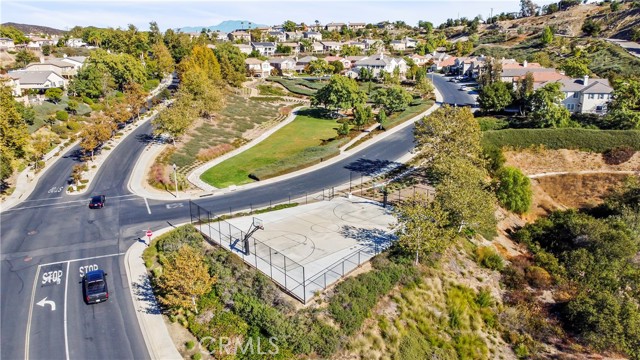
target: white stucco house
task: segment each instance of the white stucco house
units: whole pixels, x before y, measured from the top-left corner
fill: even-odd
[[[253,42],[251,43],[252,51],[256,51],[258,52],[263,56],[272,56],[275,52],[276,48],[276,44],[273,42]]]
[[[0,38],[0,50],[7,51],[11,51],[15,49],[15,45],[13,40],[10,38]]]
[[[395,58],[382,54],[378,54],[380,55],[375,55],[356,62],[352,65],[355,72],[359,73],[363,69],[367,69],[371,70],[374,76],[379,76],[382,71],[392,74],[397,67],[401,75],[405,74],[407,70],[407,64],[405,60],[401,58]]]
[[[76,38],[71,38],[67,40],[65,44],[68,47],[77,48],[82,47],[87,45],[82,39]]]
[[[265,78],[269,76],[271,71],[271,67],[269,61],[252,58],[246,58],[245,63],[246,69],[249,75],[253,77],[258,77]]]
[[[66,87],[68,83],[66,79],[52,71],[38,71],[19,70],[15,71],[11,71],[7,74],[15,81],[18,81],[18,90],[21,94],[25,90],[33,89],[40,90],[44,90],[55,87],[64,88]]]
[[[588,113],[604,115],[607,110],[607,104],[611,101],[613,93],[613,89],[610,85],[607,79],[601,79],[597,78],[591,79],[587,76],[581,79],[562,79],[554,82],[559,82],[561,86],[560,90],[565,94],[565,98],[561,103],[572,113]],[[533,88],[538,88],[550,82],[536,84]]]
[[[295,71],[296,59],[284,57],[286,58],[273,58],[269,59],[269,63],[272,68],[277,69],[280,74],[292,73]]]

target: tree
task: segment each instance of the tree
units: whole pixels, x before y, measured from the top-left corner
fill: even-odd
[[[535,16],[539,7],[539,6],[534,3],[530,0],[520,0],[520,12],[522,17],[526,17]]]
[[[340,55],[344,57],[349,56],[358,56],[362,54],[362,50],[360,47],[353,45],[344,45],[341,49]]]
[[[623,129],[640,129],[640,80],[631,77],[627,78],[616,79],[612,84],[614,89],[612,101],[609,104],[607,119],[612,124],[614,128]]]
[[[377,108],[382,108],[389,114],[402,111],[407,108],[412,100],[411,94],[407,90],[397,85],[387,88],[383,88],[376,90],[373,94],[371,99]]]
[[[293,32],[295,31],[297,26],[295,22],[290,20],[286,20],[283,24],[282,27],[284,31],[289,32]]]
[[[82,179],[82,178],[86,164],[78,164],[73,167],[71,176],[73,180],[73,182],[77,185],[79,185]]]
[[[63,94],[63,90],[59,88],[50,88],[45,91],[45,97],[56,104],[62,99]]]
[[[482,73],[480,77],[480,83],[483,87],[501,81],[502,71],[502,65],[501,61],[495,58],[489,58],[485,63]]]
[[[552,43],[554,38],[554,35],[552,29],[548,26],[546,26],[543,31],[542,38],[542,42],[544,45],[548,45]]]
[[[245,66],[244,61],[245,57],[237,47],[225,42],[226,43],[217,44],[214,53],[220,64],[221,74],[222,78],[227,84],[238,87],[245,81]]]
[[[18,51],[15,56],[15,60],[17,68],[18,67],[24,67],[29,64],[38,61],[38,59],[31,51],[24,49]]]
[[[30,41],[28,37],[25,36],[23,32],[12,26],[4,25],[0,27],[0,37],[9,38],[13,40],[15,44],[26,44]]]
[[[38,132],[31,136],[31,151],[33,156],[33,160],[35,165],[34,167],[37,171],[38,163],[51,147],[52,140],[50,134],[43,132]]]
[[[610,7],[610,8],[612,12],[617,12],[620,8],[620,2],[619,2],[615,0],[611,2]]]
[[[220,82],[222,78],[221,75],[220,65],[212,50],[205,46],[201,46],[194,46],[191,52],[178,66],[179,75],[183,76],[183,74],[195,69],[201,69],[209,80],[216,82]]]
[[[282,44],[278,44],[276,47],[276,53],[283,54],[291,54],[292,50],[291,46],[284,45]]]
[[[518,79],[516,85],[516,89],[513,95],[515,101],[519,108],[520,115],[526,115],[526,113],[531,106],[530,101],[533,93],[534,79],[532,72],[527,72],[524,78]]]
[[[42,45],[41,50],[44,56],[48,56],[50,55],[52,50],[52,46],[48,44],[44,44],[46,45]]]
[[[81,68],[78,72],[77,76],[71,81],[69,88],[69,92],[77,95],[90,97],[91,98],[96,99],[107,94],[116,87],[115,81],[105,66],[101,64],[101,65],[89,63]]]
[[[516,213],[521,214],[528,211],[532,203],[532,197],[533,195],[529,178],[521,172],[518,168],[512,167],[504,167],[498,171],[496,175],[498,179],[498,186],[496,190],[496,194],[499,201],[505,208]]]
[[[360,130],[373,119],[373,113],[371,107],[367,106],[363,104],[357,104],[354,109],[354,123],[358,128]]]
[[[341,75],[333,75],[330,79],[328,84],[318,90],[316,94],[312,97],[311,102],[312,106],[317,106],[321,105],[328,109],[334,108],[338,111],[345,108],[354,108],[356,105],[364,103],[366,95],[360,90],[355,80]]]
[[[167,262],[164,264],[162,274],[158,279],[158,286],[160,290],[160,294],[159,299],[160,303],[175,310],[182,308],[187,309],[193,309],[197,314],[197,308],[196,304],[199,297],[211,291],[211,288],[215,282],[217,280],[209,274],[209,267],[203,255],[191,246],[184,244],[178,251],[171,254],[167,257]]]
[[[95,149],[106,141],[111,138],[112,134],[115,129],[115,124],[110,119],[103,115],[96,117],[93,123],[83,128],[80,134],[81,141],[79,145],[85,153],[90,152],[92,161],[94,155]]]
[[[478,98],[478,102],[482,110],[486,112],[495,111],[500,112],[513,101],[510,89],[511,85],[510,83],[499,81],[483,87]]]
[[[337,60],[336,60],[329,63],[330,67],[333,69],[333,73],[336,74],[340,74],[344,69],[344,65],[341,61]]]
[[[601,29],[599,24],[593,20],[589,18],[587,18],[584,22],[582,28],[581,28],[584,33],[589,36],[596,36],[600,33]]]
[[[178,98],[171,107],[162,112],[155,118],[151,121],[154,127],[154,134],[159,135],[168,134],[172,139],[174,145],[177,138],[184,134],[191,124],[193,116],[193,109],[186,99],[185,100]]]
[[[387,118],[386,114],[384,110],[380,110],[376,116],[376,120],[379,124],[379,128],[382,130],[384,130],[384,123],[385,123]]]
[[[494,233],[497,223],[494,213],[497,201],[493,192],[489,190],[489,186],[486,182],[488,175],[484,167],[476,165],[473,159],[453,154],[443,154],[440,158],[435,160],[431,168],[436,175],[437,180],[436,191],[436,199],[441,205],[444,210],[448,212],[451,224],[458,227],[458,232],[464,227],[482,233]]]
[[[343,122],[341,126],[338,128],[337,129],[337,134],[340,136],[345,136],[349,134],[350,130],[350,128],[348,122]]]
[[[561,127],[567,127],[571,125],[569,111],[563,106],[561,102],[564,98],[564,94],[560,89],[562,84],[555,82],[546,84],[534,92],[531,97],[531,103],[532,111],[529,118],[540,127],[550,127],[554,128]]]
[[[419,22],[418,20],[418,27],[424,30],[427,34],[427,35],[431,34],[431,33],[433,29],[433,25],[432,23],[428,21],[424,21],[420,20]]]
[[[140,84],[134,82],[130,82],[126,84],[124,89],[125,101],[128,106],[130,111],[134,114],[136,118],[139,118],[141,109],[146,103],[146,99],[148,94],[143,88]]]
[[[573,57],[567,59],[560,68],[569,76],[575,78],[581,78],[585,76],[590,74],[590,70],[588,69],[587,64],[577,58]]]
[[[480,142],[481,136],[480,126],[469,109],[465,107],[456,108],[445,105],[416,123],[414,131],[414,141],[419,152],[418,156],[423,159],[434,162],[443,157],[457,157],[468,158],[475,162],[479,162],[481,151],[481,147]]]
[[[415,254],[415,263],[418,264],[421,259],[432,257],[439,255],[445,250],[455,237],[455,232],[450,228],[449,215],[441,206],[439,202],[431,202],[423,196],[417,196],[407,201],[401,203],[393,209],[401,226],[398,236],[398,243],[400,247],[409,253]]]
[[[434,86],[432,82],[425,76],[426,77],[421,77],[418,81],[415,87],[416,91],[417,90],[421,97],[423,99],[427,98],[434,90]]]
[[[151,48],[152,55],[151,58],[156,62],[157,66],[158,72],[155,76],[157,78],[162,78],[172,73],[175,69],[175,63],[172,56],[168,49],[163,42],[157,41],[159,42],[154,42]]]
[[[315,59],[317,60],[313,60],[307,65],[308,67],[308,72],[312,75],[318,76],[322,76],[333,72],[333,68],[328,62],[323,59]]]

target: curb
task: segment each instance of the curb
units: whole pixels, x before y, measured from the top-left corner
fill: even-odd
[[[147,274],[147,270],[141,257],[143,252],[147,248],[146,243],[138,241],[129,247],[125,254],[124,261],[129,290],[136,315],[149,355],[151,359],[171,359],[182,360],[183,358],[180,354],[175,346],[164,321],[163,316],[157,309],[159,308],[155,296],[136,295],[134,292],[134,287],[144,288],[148,285],[150,280]],[[155,231],[155,236],[161,235],[187,223],[178,224]]]

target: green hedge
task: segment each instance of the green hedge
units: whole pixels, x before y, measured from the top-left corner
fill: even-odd
[[[482,141],[484,147],[495,146],[500,148],[505,147],[510,147],[518,149],[527,148],[538,145],[542,145],[549,149],[576,149],[601,153],[613,148],[624,146],[628,146],[636,150],[640,150],[640,131],[634,130],[596,130],[586,129],[565,128],[561,129],[512,129],[489,131],[484,131]]]

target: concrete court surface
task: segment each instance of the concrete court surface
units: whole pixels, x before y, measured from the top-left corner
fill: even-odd
[[[316,291],[322,290],[378,253],[388,247],[395,238],[391,228],[396,221],[389,210],[382,207],[380,203],[357,197],[337,197],[332,200],[314,203],[257,215],[262,221],[265,230],[257,230],[252,236],[258,242],[250,241],[250,255],[244,254],[237,228],[245,233],[251,228],[253,216],[231,219],[225,222],[202,225],[201,231],[227,249],[242,257],[247,263],[257,268],[304,302],[308,301]]]

